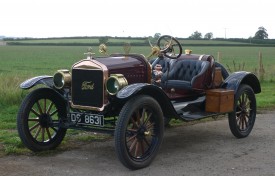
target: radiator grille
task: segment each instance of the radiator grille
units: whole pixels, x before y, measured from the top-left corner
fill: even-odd
[[[103,71],[99,69],[89,70],[77,69],[73,69],[72,72],[72,101],[74,105],[85,106],[98,107],[103,107],[104,92]]]

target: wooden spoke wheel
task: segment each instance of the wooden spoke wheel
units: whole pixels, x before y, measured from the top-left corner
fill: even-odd
[[[231,113],[229,113],[229,124],[232,134],[238,138],[243,138],[249,135],[254,125],[256,117],[256,100],[255,95],[251,87],[247,85],[240,85],[240,86],[235,96],[234,111]]]
[[[66,129],[61,127],[62,117],[67,117],[65,112],[66,106],[63,100],[53,90],[46,88],[42,88],[34,91],[29,94],[24,100],[21,105],[18,115],[17,120],[18,132],[20,137],[22,141],[30,150],[35,151],[40,151],[52,149],[56,147],[60,144],[64,137],[66,133]]]
[[[130,100],[125,104],[120,113],[115,133],[115,141],[116,151],[120,160],[124,165],[130,169],[139,169],[148,166],[152,161],[155,157],[161,144],[163,136],[163,115],[160,107],[158,103],[152,98],[148,96],[139,96]]]

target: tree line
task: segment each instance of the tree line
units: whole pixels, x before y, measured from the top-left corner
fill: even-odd
[[[249,37],[249,39],[254,39],[261,40],[268,39],[268,34],[266,29],[262,26],[260,27],[259,27],[254,36],[255,37]],[[191,35],[187,38],[196,40],[203,39],[209,39],[207,40],[213,39],[213,33],[211,32],[206,33],[204,36],[205,37],[202,37],[202,33],[198,32],[200,31],[195,31],[195,32],[191,34]]]

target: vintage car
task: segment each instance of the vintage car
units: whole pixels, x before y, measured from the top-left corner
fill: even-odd
[[[56,148],[62,141],[68,128],[113,134],[115,139],[115,150],[119,159],[123,165],[130,169],[139,169],[148,166],[154,159],[159,149],[163,139],[164,128],[172,118],[188,121],[193,121],[208,117],[215,117],[219,115],[228,114],[230,130],[236,138],[243,138],[249,135],[253,127],[256,116],[256,101],[255,94],[260,93],[261,89],[259,81],[255,75],[249,72],[242,71],[229,74],[225,68],[214,60],[213,56],[192,54],[190,50],[186,50],[185,54],[182,54],[182,47],[178,40],[165,34],[159,38],[156,46],[152,46],[152,55],[157,55],[156,58],[148,59],[139,54],[113,54],[95,58],[91,52],[88,53],[87,58],[74,64],[70,70],[59,70],[52,76],[38,76],[25,81],[19,86],[23,89],[29,89],[37,85],[41,85],[29,93],[22,102],[17,119],[17,124],[19,135],[24,145],[31,150],[37,152]],[[100,51],[106,53],[106,45],[100,45]]]

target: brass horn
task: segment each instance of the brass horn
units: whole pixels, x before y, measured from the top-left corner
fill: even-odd
[[[104,44],[100,44],[99,47],[99,53],[106,55],[108,55],[107,52],[107,46]]]

